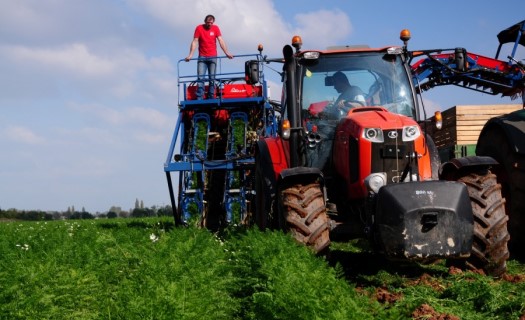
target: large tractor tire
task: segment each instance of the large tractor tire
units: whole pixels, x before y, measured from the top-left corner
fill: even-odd
[[[507,229],[507,225],[508,217],[505,212],[505,201],[502,197],[501,192],[501,186],[497,183],[495,175],[486,169],[486,173],[472,173],[462,177],[458,180],[464,183],[467,187],[472,206],[474,222],[474,235],[471,255],[466,261],[466,266],[471,269],[483,269],[485,274],[498,277],[506,272],[506,262],[509,257],[509,252],[507,246],[509,235]]]
[[[506,136],[499,128],[492,128],[481,135],[478,142],[477,149],[477,154],[492,157],[502,166],[495,168],[495,172],[498,178],[498,182],[502,185],[502,193],[506,200],[506,211],[509,216],[509,220],[508,227],[511,238],[509,242],[509,248],[512,256],[516,256],[525,257],[525,251],[522,249],[525,244],[525,156],[516,153],[510,145]]]
[[[312,183],[307,185],[296,184],[288,187],[281,191],[282,199],[282,211],[284,219],[286,222],[286,228],[298,242],[306,245],[314,250],[314,252],[319,254],[329,247],[330,243],[329,235],[330,227],[324,199],[324,195],[319,183]]]
[[[264,170],[265,162],[259,158],[256,160],[255,185],[255,203],[252,212],[253,215],[250,224],[255,224],[262,230],[275,227],[274,218],[277,214],[277,211],[275,183],[270,175],[273,174],[268,170]]]

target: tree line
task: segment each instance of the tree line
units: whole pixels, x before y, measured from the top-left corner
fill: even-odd
[[[0,207],[0,219],[13,220],[39,221],[44,220],[88,219],[96,219],[105,218],[109,219],[118,218],[135,218],[146,217],[173,216],[171,205],[161,206],[143,207],[142,201],[140,205],[136,204],[134,208],[128,211],[122,210],[118,207],[111,207],[109,211],[104,213],[95,213],[95,214],[88,212],[83,208],[79,211],[75,210],[74,207],[70,207],[65,211],[53,211],[31,210],[18,210],[13,208],[4,210]]]

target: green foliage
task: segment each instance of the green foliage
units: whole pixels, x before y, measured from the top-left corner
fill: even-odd
[[[350,243],[334,245],[334,250],[329,257],[318,257],[281,232],[264,232],[231,227],[219,236],[193,226],[175,229],[171,218],[75,220],[0,223],[0,319],[412,319],[411,313],[423,304],[427,304],[440,314],[454,315],[462,319],[517,319],[525,313],[525,265],[516,261],[510,261],[508,278],[496,279],[468,272],[451,274],[443,263],[431,265],[403,264],[383,261]],[[389,293],[395,298],[387,299]]]
[[[238,147],[244,148],[246,143],[246,125],[244,121],[240,119],[236,119],[231,123],[233,139],[233,151],[235,151],[236,152]]]
[[[324,260],[317,258],[307,249],[294,243],[292,239],[279,232],[262,232],[255,230],[250,230],[245,234],[226,241],[234,261],[234,273],[238,275],[235,296],[243,301],[242,319],[363,319],[372,318],[366,307],[366,300],[358,295],[346,282],[339,278],[335,269],[328,267]]]
[[[203,120],[199,121],[197,121],[195,127],[196,133],[194,134],[194,138],[195,150],[200,150],[206,152],[207,152],[207,147],[206,149],[207,144],[208,134],[208,122]]]

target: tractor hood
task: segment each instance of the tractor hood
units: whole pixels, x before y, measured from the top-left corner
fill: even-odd
[[[367,191],[365,187],[364,180],[372,173],[384,172],[387,176],[388,181],[399,181],[409,158],[416,154],[425,155],[423,137],[420,128],[412,118],[398,114],[393,113],[382,107],[363,107],[352,109],[345,118],[340,121],[334,140],[333,161],[334,167],[338,175],[342,177],[348,177],[345,194],[349,199],[366,197]],[[425,171],[420,171],[419,175],[425,180],[430,174]],[[414,165],[413,172],[418,172],[418,168]],[[425,166],[420,170],[427,170]]]
[[[365,107],[361,108],[354,108],[350,110],[346,118],[341,121],[338,132],[344,132],[353,137],[361,137],[363,129],[368,128],[375,128],[383,130],[381,131],[400,129],[404,127],[415,126],[417,127],[417,123],[411,118],[402,115],[389,112],[387,109],[380,107]]]

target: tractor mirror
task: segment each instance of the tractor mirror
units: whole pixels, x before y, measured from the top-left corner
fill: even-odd
[[[245,79],[248,85],[249,84],[255,84],[259,82],[259,65],[258,61],[251,60],[245,62]]]

